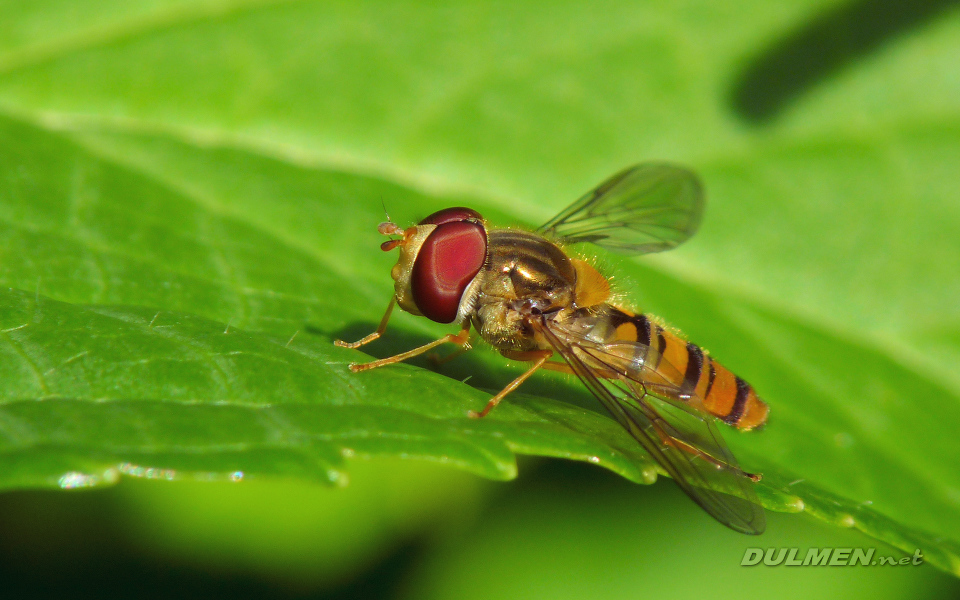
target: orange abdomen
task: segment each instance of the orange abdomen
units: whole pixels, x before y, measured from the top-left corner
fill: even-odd
[[[747,431],[763,424],[767,419],[768,407],[756,394],[752,386],[709,356],[698,346],[680,338],[642,314],[635,315],[614,307],[612,316],[616,329],[616,339],[637,341],[650,347],[657,355],[650,358],[659,375],[671,383],[679,387],[681,394],[694,394],[701,399],[705,409],[728,424]]]

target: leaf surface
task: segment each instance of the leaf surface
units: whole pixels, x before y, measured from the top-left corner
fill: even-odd
[[[334,481],[343,475],[345,454],[404,456],[448,463],[497,480],[514,476],[516,452],[591,460],[639,482],[651,479],[650,464],[578,388],[561,377],[542,376],[480,423],[464,417],[518,372],[482,351],[443,368],[445,376],[411,365],[351,376],[344,366],[363,355],[331,347],[333,337],[357,338],[374,328],[389,296],[391,257],[377,252],[381,197],[395,220],[405,224],[447,205],[472,204],[495,224],[535,226],[617,169],[646,158],[687,163],[702,174],[710,198],[701,233],[674,253],[633,262],[602,255],[599,261],[638,305],[665,318],[753,383],[772,406],[765,431],[727,437],[745,467],[765,473],[760,495],[771,510],[805,510],[829,522],[855,527],[908,551],[920,546],[938,567],[960,574],[960,455],[952,434],[960,423],[957,325],[960,321],[960,206],[955,201],[955,167],[960,161],[960,80],[954,77],[960,19],[955,11],[932,14],[842,69],[825,73],[771,119],[751,123],[729,99],[752,90],[738,77],[795,30],[815,29],[840,6],[830,2],[660,5],[563,3],[546,14],[531,5],[271,2],[197,2],[68,3],[52,1],[0,5],[0,253],[2,380],[0,384],[0,484],[7,488],[111,482],[120,473],[153,477],[289,475]],[[446,330],[400,315],[372,352],[381,357],[428,341]]]

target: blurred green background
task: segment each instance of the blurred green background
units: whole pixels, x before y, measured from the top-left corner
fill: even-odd
[[[137,407],[103,399],[212,404],[307,394],[294,376],[277,384],[275,371],[227,364],[223,381],[171,368],[166,387],[135,386],[109,365],[143,348],[108,342],[123,331],[62,309],[42,346],[51,355],[88,335],[115,356],[59,381],[72,397],[103,408],[135,433],[118,434],[110,420],[77,420],[82,433],[60,438],[70,424],[42,412],[28,436],[23,402],[59,395],[36,387],[55,368],[4,369],[0,445],[0,588],[4,597],[578,598],[693,597],[952,597],[960,593],[953,543],[960,537],[960,486],[954,430],[960,423],[960,214],[956,169],[960,155],[960,3],[947,1],[631,2],[320,2],[270,0],[0,1],[0,284],[36,298],[94,307],[131,306],[193,314],[239,330],[296,340],[322,364],[351,357],[324,353],[332,337],[361,335],[374,327],[389,295],[389,258],[376,251],[381,199],[402,224],[446,205],[469,203],[499,222],[537,224],[621,167],[646,159],[673,159],[702,173],[710,198],[702,233],[678,251],[612,268],[635,298],[703,343],[767,394],[774,411],[767,431],[730,441],[739,455],[771,476],[808,480],[808,504],[821,518],[768,511],[768,533],[756,540],[727,531],[696,509],[668,480],[642,487],[592,465],[523,457],[515,482],[481,480],[479,463],[432,464],[458,451],[389,449],[339,459],[295,440],[296,460],[250,438],[202,447],[194,464],[186,442],[167,458],[195,475],[173,482],[123,476],[116,486],[83,491],[30,491],[63,465],[113,479],[104,466],[125,453],[164,468],[163,452],[180,439],[157,437]],[[826,510],[833,498],[878,509],[902,543],[915,528],[945,543],[944,564],[934,567],[740,567],[746,547],[863,547],[896,557],[904,553],[855,530],[836,527],[848,505]],[[349,396],[423,387],[436,393],[423,403],[480,398],[514,373],[488,352],[440,371],[481,388],[473,397],[414,370],[395,370],[369,385],[328,375],[335,406]],[[394,339],[370,351],[381,357],[444,330],[399,315]],[[10,325],[4,325],[5,365],[33,356]],[[546,377],[526,389],[535,396],[560,397],[570,388],[562,379]],[[561,454],[536,431],[516,443],[534,454]],[[275,475],[227,483],[230,467]],[[500,414],[508,425],[522,406],[546,407],[523,397]],[[185,408],[171,422],[186,433],[195,415]],[[201,417],[196,435],[211,437],[219,422]],[[83,351],[64,350],[63,358],[83,365]],[[15,313],[13,295],[5,295],[4,318]],[[184,335],[178,352],[203,338]],[[312,469],[344,485],[327,487]]]

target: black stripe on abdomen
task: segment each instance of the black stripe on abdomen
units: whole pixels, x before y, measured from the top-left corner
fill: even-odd
[[[708,384],[702,398],[706,399],[709,395],[716,378],[716,369],[714,365],[712,360],[708,358],[709,364],[709,371]]]
[[[729,414],[721,419],[728,424],[735,425],[743,415],[746,405],[747,399],[751,390],[751,386],[745,381],[738,376],[735,376],[737,391],[736,398]]]
[[[658,348],[657,349],[658,355],[656,363],[654,366],[654,370],[659,368],[666,350],[666,340],[663,334],[663,329],[658,325],[656,325],[656,331]]]
[[[636,317],[634,322],[637,329],[637,341],[645,346],[649,346],[651,341],[651,333],[649,320],[642,313]]]
[[[688,343],[686,347],[688,355],[687,366],[683,381],[681,387],[681,394],[692,395],[700,379],[702,372],[704,356],[702,350],[696,345],[692,343]]]

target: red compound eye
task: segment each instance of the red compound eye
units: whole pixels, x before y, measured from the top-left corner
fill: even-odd
[[[452,222],[463,221],[482,221],[481,215],[475,211],[471,209],[463,207],[452,207],[435,212],[421,221],[418,225],[431,224],[440,225]]]
[[[487,241],[484,227],[480,224],[460,219],[451,219],[438,225],[424,241],[417,255],[411,274],[411,284],[414,303],[423,315],[437,322],[448,323],[455,321],[463,292],[485,263]],[[468,209],[448,209],[434,214],[429,219],[448,211],[461,210],[469,211],[472,218],[480,218],[475,212]]]

